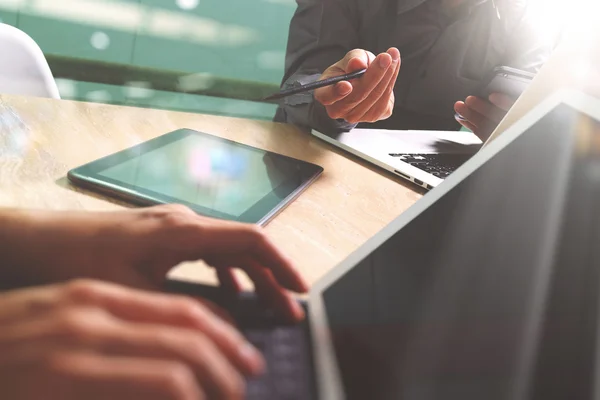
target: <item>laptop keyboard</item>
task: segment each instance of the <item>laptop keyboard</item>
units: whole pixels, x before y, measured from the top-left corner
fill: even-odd
[[[258,328],[242,329],[245,336],[254,346],[262,352],[267,364],[266,373],[260,377],[248,380],[246,390],[246,400],[306,400],[313,399],[311,379],[311,351],[308,341],[306,325],[297,326],[284,326],[271,329]]]
[[[450,153],[430,154],[416,154],[390,153],[391,156],[399,158],[400,160],[431,174],[441,179],[445,178],[457,169],[473,155],[471,154],[454,154]]]
[[[279,319],[274,312],[261,305],[253,292],[243,292],[233,298],[216,287],[200,284],[169,280],[165,288],[171,292],[203,297],[212,301],[230,313],[235,321],[237,326],[248,340],[262,353],[266,363],[266,371],[260,377],[249,379],[246,384],[246,400],[314,400],[316,391],[314,367],[312,360],[312,345],[308,320],[296,325],[286,324]],[[300,302],[301,306],[308,312],[306,303]]]

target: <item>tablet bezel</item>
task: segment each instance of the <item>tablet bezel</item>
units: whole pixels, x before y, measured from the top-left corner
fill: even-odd
[[[199,214],[210,217],[261,225],[265,225],[280,212],[311,184],[323,172],[323,168],[317,165],[206,133],[189,129],[180,129],[162,135],[134,146],[101,158],[69,171],[67,177],[74,185],[131,203],[144,206],[175,203],[186,205]],[[299,171],[300,182],[289,180],[271,191],[239,216],[228,214],[156,192],[137,186],[128,184],[100,175],[102,171],[125,162],[146,153],[183,139],[191,135],[200,135],[239,148],[244,148],[249,151],[256,152],[293,163]]]

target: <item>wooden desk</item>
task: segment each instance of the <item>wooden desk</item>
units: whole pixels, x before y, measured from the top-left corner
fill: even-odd
[[[325,174],[266,228],[267,233],[288,254],[294,258],[309,281],[314,282],[422,196],[402,181],[373,168],[291,127],[272,123],[166,111],[18,97],[0,95],[0,206],[31,207],[57,209],[109,210],[120,206],[103,199],[74,191],[68,184],[65,177],[67,170],[178,128],[191,128],[319,164],[325,168]],[[524,93],[498,128],[495,135],[505,130],[540,101],[561,87],[579,88],[600,96],[600,31],[594,29],[581,29],[570,34],[544,67],[530,88]],[[211,272],[194,264],[181,266],[174,271],[174,277],[214,282]]]
[[[311,283],[339,262],[422,196],[391,175],[385,175],[339,154],[334,148],[289,126],[266,122],[155,110],[0,95],[0,206],[61,209],[110,210],[121,206],[90,194],[77,192],[69,186],[65,176],[69,169],[179,128],[195,129],[318,164],[324,167],[325,171],[322,177],[266,227],[267,234],[288,254],[296,260],[302,272]],[[173,272],[179,278],[213,282],[212,271],[193,265],[182,265]]]

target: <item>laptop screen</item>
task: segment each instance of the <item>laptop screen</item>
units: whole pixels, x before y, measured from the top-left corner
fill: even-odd
[[[461,399],[511,399],[524,395],[527,399],[589,398],[592,388],[597,314],[599,271],[592,266],[600,264],[600,123],[562,103],[436,202],[323,292],[323,298],[343,387],[348,399]]]

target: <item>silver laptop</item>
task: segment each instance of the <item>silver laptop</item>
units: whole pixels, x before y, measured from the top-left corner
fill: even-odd
[[[470,131],[434,131],[362,129],[358,128],[348,132],[328,135],[315,130],[311,131],[313,135],[331,144],[427,189],[431,189],[439,184],[451,173],[466,161],[482,147],[482,141]]]

